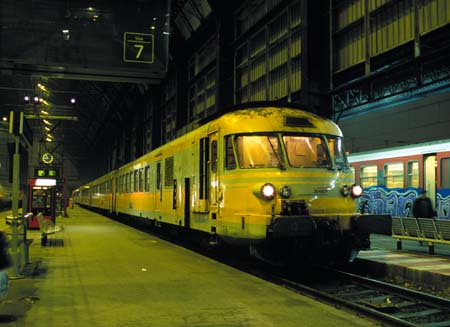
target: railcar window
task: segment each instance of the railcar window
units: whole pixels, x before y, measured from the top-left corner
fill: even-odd
[[[140,168],[139,171],[139,192],[143,192],[144,190],[144,168]]]
[[[235,137],[236,150],[240,167],[241,168],[275,168],[284,166],[282,161],[281,148],[278,139],[276,135],[243,135]]]
[[[408,187],[413,187],[418,188],[419,186],[419,162],[417,161],[412,161],[408,162]]]
[[[233,149],[232,142],[232,138],[231,136],[227,136],[226,139],[226,154],[225,158],[226,162],[226,167],[228,170],[232,170],[236,168],[236,161]]]
[[[450,188],[450,158],[442,158],[440,164],[441,184],[441,188]]]
[[[138,176],[138,170],[134,170],[132,174],[132,184],[133,182],[132,192],[137,192],[138,190],[138,185],[139,181]]]
[[[295,168],[312,167],[326,167],[331,165],[329,154],[325,143],[322,138],[315,136],[284,135],[283,138],[290,165]]]
[[[384,165],[384,172],[385,186],[389,188],[403,188],[404,186],[404,167],[403,163],[389,163]]]
[[[360,172],[360,182],[363,187],[377,186],[377,166],[375,165],[371,165],[369,166],[361,167]]]
[[[144,173],[144,178],[145,190],[146,192],[150,191],[150,167],[146,165]]]

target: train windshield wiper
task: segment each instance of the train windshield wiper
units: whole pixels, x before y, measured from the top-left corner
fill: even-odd
[[[271,137],[269,136],[267,136],[268,141],[272,149],[272,150],[276,157],[278,162],[278,165],[279,169],[284,170],[286,169],[278,152],[278,151],[275,150],[275,146],[274,145],[271,141]]]

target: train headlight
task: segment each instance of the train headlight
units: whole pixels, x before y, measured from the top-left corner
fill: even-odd
[[[282,187],[281,187],[279,192],[281,197],[285,198],[289,198],[291,196],[292,192],[290,187],[286,185]]]
[[[261,193],[262,197],[266,200],[272,200],[275,196],[275,186],[269,183],[265,183],[261,188]]]
[[[363,189],[361,185],[354,184],[351,188],[351,195],[353,198],[357,198],[361,196],[363,192]]]

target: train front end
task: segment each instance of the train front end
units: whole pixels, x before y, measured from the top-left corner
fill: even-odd
[[[387,218],[357,214],[356,209],[356,200],[362,193],[362,187],[354,184],[352,172],[348,164],[344,150],[342,134],[338,127],[330,121],[306,112],[285,109],[281,110],[274,110],[270,114],[270,126],[265,125],[261,115],[250,114],[247,122],[252,128],[251,132],[241,132],[226,136],[226,168],[242,174],[241,184],[229,182],[228,203],[245,203],[238,210],[242,224],[249,222],[246,232],[253,251],[285,260],[295,260],[302,259],[347,261],[355,257],[359,250],[370,248],[369,233],[390,231]],[[246,126],[245,119],[239,119],[242,127]],[[245,198],[239,190],[248,194]]]

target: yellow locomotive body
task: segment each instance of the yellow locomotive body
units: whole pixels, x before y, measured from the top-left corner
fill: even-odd
[[[90,204],[85,197],[79,203],[103,209],[115,214],[123,214],[150,221],[157,225],[163,224],[175,225],[185,229],[204,232],[212,237],[229,243],[274,249],[297,251],[323,250],[327,248],[339,249],[339,255],[349,256],[351,252],[369,246],[368,236],[370,232],[390,231],[384,220],[377,217],[362,216],[355,212],[358,187],[353,185],[353,175],[347,163],[340,129],[331,121],[298,109],[271,107],[260,107],[234,111],[209,122],[183,136],[160,147],[136,160],[81,188],[85,190],[100,190],[95,186],[101,183],[110,185],[103,188],[104,195],[91,192]]]

